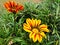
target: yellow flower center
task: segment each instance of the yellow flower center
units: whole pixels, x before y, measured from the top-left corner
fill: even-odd
[[[33,28],[32,30],[34,33],[38,33],[39,32],[37,28]]]

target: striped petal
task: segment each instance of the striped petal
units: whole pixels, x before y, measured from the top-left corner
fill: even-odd
[[[13,6],[14,8],[14,4],[13,1],[10,2],[12,8]]]
[[[35,33],[32,32],[29,34],[29,38],[32,39],[32,35]]]
[[[46,38],[46,36],[44,32],[40,32],[40,35]]]
[[[35,20],[32,19],[32,27],[35,27]]]
[[[45,32],[49,32],[49,29],[45,28],[41,28],[40,30]]]
[[[31,26],[32,26],[32,22],[30,18],[28,18],[27,20],[26,18],[26,23],[30,25]]]
[[[35,19],[35,25],[37,28],[38,23],[37,19]]]
[[[20,10],[23,10],[24,8],[21,4],[19,7]]]
[[[38,27],[41,23],[41,20],[36,20],[38,21],[38,25],[37,23]]]
[[[47,25],[43,24],[42,25],[41,24],[39,28],[47,28]]]
[[[25,23],[23,25],[23,29],[27,32],[31,32],[31,28],[30,25],[29,25]]]
[[[38,35],[37,38],[38,36],[38,41],[41,42],[42,41],[42,37],[39,33]]]
[[[32,36],[33,42],[36,42],[38,38],[37,35],[37,34],[34,33]]]

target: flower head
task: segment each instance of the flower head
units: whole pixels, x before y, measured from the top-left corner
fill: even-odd
[[[44,32],[49,32],[49,30],[47,26],[48,25],[42,24],[41,25],[41,20],[33,19],[28,18],[27,20],[26,18],[26,23],[23,24],[23,29],[27,32],[29,32],[29,38],[32,39],[35,43],[37,41],[41,42],[43,37],[47,38],[46,37],[46,36]]]
[[[4,5],[7,10],[14,13],[18,12],[19,10],[23,10],[24,9],[23,5],[19,5],[13,1],[8,1],[10,2],[6,2]]]

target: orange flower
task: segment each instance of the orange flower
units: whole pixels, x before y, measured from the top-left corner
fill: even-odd
[[[29,38],[33,40],[34,42],[38,41],[41,42],[43,37],[47,38],[46,37],[46,36],[44,32],[49,32],[48,26],[44,24],[41,24],[41,20],[33,19],[28,18],[27,20],[26,18],[26,23],[23,24],[23,29],[27,32],[29,32]]]
[[[19,5],[13,1],[8,1],[10,2],[6,2],[4,5],[7,10],[11,12],[16,13],[20,10],[23,10],[24,9],[23,5]]]

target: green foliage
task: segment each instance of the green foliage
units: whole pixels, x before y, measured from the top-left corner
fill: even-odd
[[[0,14],[1,12],[0,17],[0,45],[9,45],[7,44],[11,41],[9,40],[13,40],[13,44],[11,45],[59,45],[60,43],[59,44],[60,40],[60,0],[45,0],[43,1],[38,4],[33,3],[29,2],[24,3],[24,11],[21,11],[16,14],[16,31],[17,32],[13,33],[14,25],[14,17],[13,13],[11,13],[7,12],[4,8],[3,13],[1,11]],[[42,20],[42,24],[45,23],[43,24],[47,24],[49,29],[50,29],[50,33],[46,33],[47,37],[47,39],[43,39],[42,43],[37,42],[35,43],[31,40],[29,38],[28,33],[23,30],[23,23],[25,23],[25,20],[28,18],[35,18],[33,19],[37,18],[35,19],[41,19]]]

